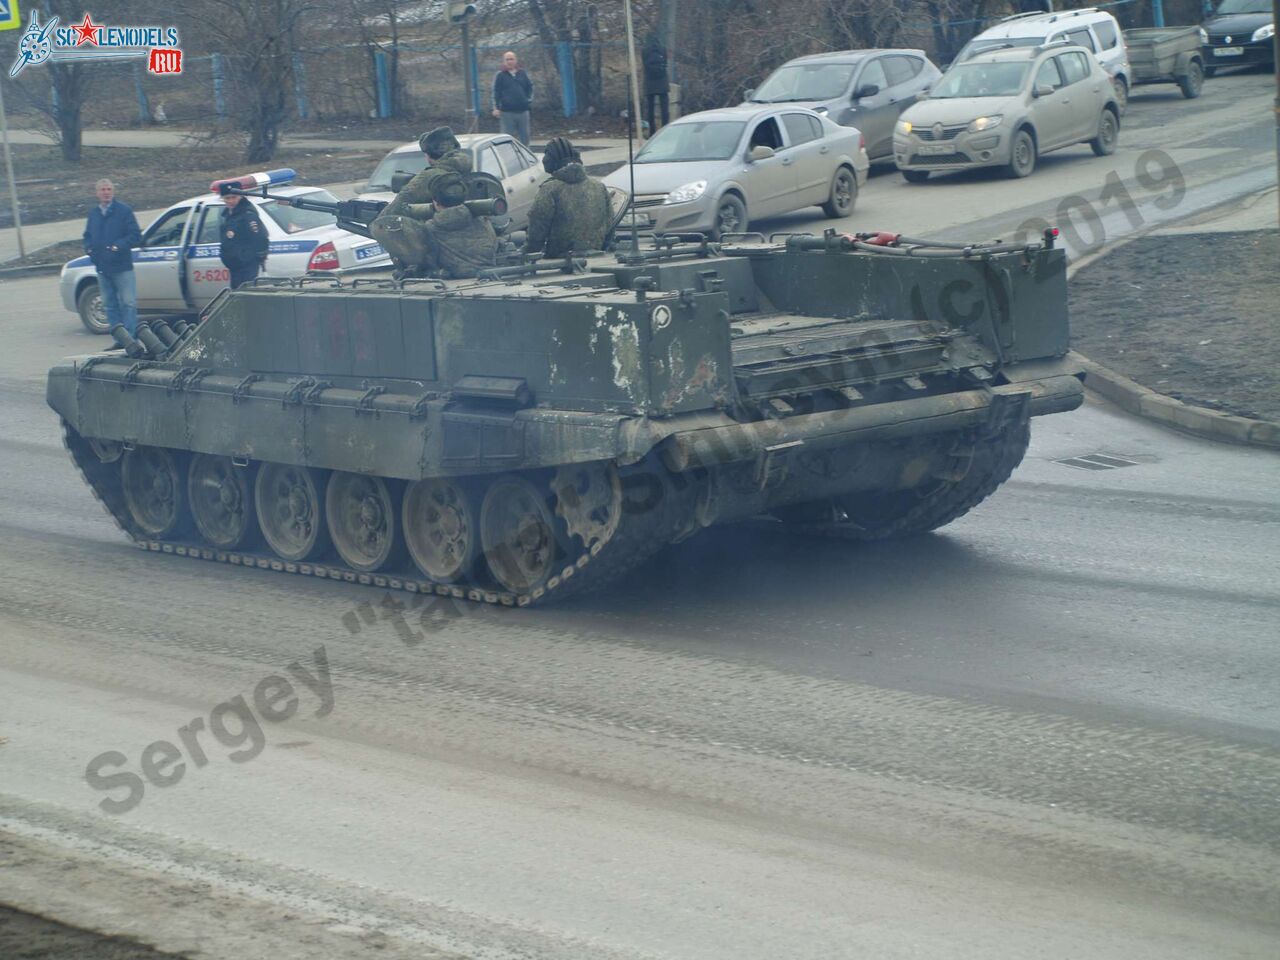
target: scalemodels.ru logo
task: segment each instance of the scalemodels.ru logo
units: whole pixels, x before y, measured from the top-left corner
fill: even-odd
[[[37,14],[33,9],[29,25],[19,41],[19,54],[10,70],[10,77],[14,77],[27,67],[41,64],[48,60],[60,61],[125,59],[146,57],[148,71],[158,74],[176,74],[182,72],[182,53],[177,29],[173,27],[145,26],[111,26],[93,23],[91,14],[85,12],[83,21],[79,25],[59,27],[57,16],[40,25]]]

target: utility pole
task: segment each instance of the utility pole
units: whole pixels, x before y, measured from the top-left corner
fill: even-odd
[[[3,81],[0,81],[0,133],[3,139],[3,149],[8,187],[10,195],[18,248],[20,258],[26,256],[23,237],[21,217],[8,135],[8,128],[3,96]]]
[[[469,21],[477,9],[475,3],[459,2],[449,2],[447,11],[450,21],[459,24],[461,29],[462,59],[466,104],[467,132],[475,132],[478,126],[478,114],[475,104],[475,95],[472,88],[472,64],[473,56],[469,36]]]
[[[1277,181],[1278,187],[1277,194],[1278,204],[1280,204],[1280,70],[1276,69],[1276,76],[1277,89],[1273,107],[1276,132]],[[1272,38],[1273,46],[1273,63],[1280,68],[1280,33],[1276,33]],[[1273,0],[1273,25],[1280,23],[1280,0]],[[1280,216],[1280,209],[1277,214]]]

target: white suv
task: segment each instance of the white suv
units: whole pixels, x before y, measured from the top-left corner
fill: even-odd
[[[1131,76],[1127,50],[1119,24],[1112,15],[1096,8],[1085,8],[1052,13],[1026,13],[1005,18],[970,40],[955,58],[955,63],[960,63],[979,54],[1010,46],[1039,46],[1057,43],[1072,43],[1092,51],[1113,82],[1116,103],[1122,113],[1126,108]]]

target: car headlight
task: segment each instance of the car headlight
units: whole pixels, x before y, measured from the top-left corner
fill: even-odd
[[[1198,28],[1199,38],[1202,45],[1208,45],[1209,39],[1207,32],[1203,27]]]
[[[1002,121],[1002,115],[993,115],[987,116],[979,117],[970,122],[967,128],[968,132],[974,133],[992,129],[1000,125]]]
[[[911,122],[906,120],[899,120],[896,125],[896,132],[903,135],[907,135],[911,133],[913,126]]]
[[[663,203],[670,204],[687,202],[698,199],[706,191],[707,181],[701,180],[683,185],[669,193]]]
[[[1254,31],[1251,38],[1251,42],[1258,42],[1270,39],[1274,36],[1275,30],[1274,23],[1263,26]]]

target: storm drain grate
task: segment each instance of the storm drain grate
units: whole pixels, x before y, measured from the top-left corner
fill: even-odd
[[[1082,456],[1061,459],[1054,462],[1081,469],[1096,470],[1107,470],[1138,465],[1138,461],[1102,454],[1091,454]]]

